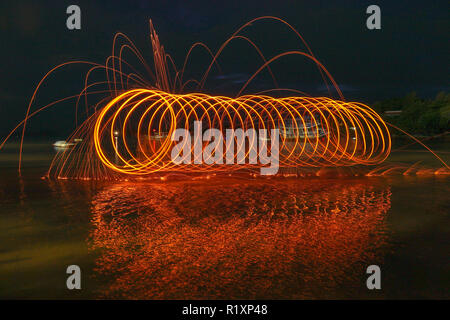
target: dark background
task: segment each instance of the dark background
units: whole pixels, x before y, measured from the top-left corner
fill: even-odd
[[[119,30],[131,38],[150,63],[153,59],[149,39],[148,19],[152,19],[162,43],[180,67],[191,44],[198,41],[205,42],[214,52],[239,27],[250,19],[264,15],[271,15],[283,18],[297,29],[308,43],[316,56],[327,68],[340,86],[346,98],[367,103],[389,98],[402,96],[414,90],[421,97],[433,97],[440,91],[448,91],[449,85],[449,1],[254,1],[143,1],[2,1],[0,15],[1,65],[0,92],[0,137],[4,137],[24,116],[28,102],[37,83],[51,67],[68,60],[86,60],[102,63],[111,52],[112,38]],[[246,78],[255,71],[260,64],[254,50],[245,43],[237,41],[225,51],[219,62],[225,76],[221,85],[213,75],[208,93],[235,94]],[[281,60],[273,65],[280,86],[302,90],[314,95],[327,95],[317,69],[305,59],[295,57]],[[64,137],[74,129],[74,102],[62,104],[34,118],[27,129],[28,136],[40,137]],[[244,33],[257,42],[267,57],[288,50],[304,48],[287,28],[274,22],[257,23]],[[71,67],[58,72],[50,78],[39,93],[34,109],[62,97],[78,93],[82,88],[86,67]],[[66,27],[66,8],[73,3],[81,7],[82,29],[70,31]],[[367,30],[366,25],[366,9],[372,3],[381,7],[381,30]],[[199,50],[189,69],[194,74],[205,69],[208,57]],[[250,88],[248,93],[273,87],[263,77]]]

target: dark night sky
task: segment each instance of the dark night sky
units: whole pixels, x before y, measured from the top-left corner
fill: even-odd
[[[142,1],[1,1],[0,32],[1,37],[0,138],[23,118],[27,103],[38,81],[52,66],[68,60],[82,59],[102,63],[111,52],[112,39],[115,32],[122,31],[130,37],[150,62],[152,58],[148,34],[148,19],[152,19],[163,45],[180,66],[190,45],[198,40],[204,42],[214,51],[240,26],[252,18],[264,15],[278,16],[288,21],[303,35],[317,57],[333,75],[348,100],[357,100],[369,103],[381,99],[401,96],[414,90],[422,97],[434,96],[437,92],[449,89],[449,56],[450,6],[448,0],[438,1],[320,1],[283,1],[279,0],[263,1]],[[306,59],[290,58],[273,65],[281,86],[306,91],[315,95],[325,94],[322,83],[316,69]],[[305,49],[296,42],[295,37],[280,25],[272,22],[253,25],[246,34],[259,43],[268,57],[278,52],[294,49]],[[36,102],[37,107],[63,96],[78,93],[82,87],[82,76],[87,68],[73,68],[55,75],[43,89]],[[67,135],[73,128],[73,104],[65,104],[36,118],[29,129],[32,134]],[[230,82],[244,78],[257,68],[256,57],[249,46],[235,42],[220,62],[225,75],[237,75],[223,80]],[[66,28],[66,7],[71,4],[80,5],[82,13],[82,30],[72,32]],[[382,14],[382,29],[373,31],[366,29],[366,7],[371,4],[380,5]],[[200,55],[190,68],[203,70],[205,64]]]

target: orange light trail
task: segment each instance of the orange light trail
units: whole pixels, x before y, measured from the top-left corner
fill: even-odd
[[[360,164],[369,165],[380,163],[389,155],[391,144],[390,134],[384,121],[369,107],[359,103],[338,101],[328,98],[293,97],[277,98],[259,95],[249,95],[233,98],[200,94],[172,94],[161,91],[145,89],[134,89],[121,94],[106,105],[98,115],[94,129],[94,141],[96,153],[103,164],[114,171],[126,174],[138,175],[177,170],[196,172],[215,171],[229,171],[261,167],[260,164],[231,165],[209,164],[175,164],[170,157],[174,143],[171,138],[176,128],[183,128],[192,132],[192,122],[201,120],[204,129],[216,128],[223,132],[227,129],[235,129],[240,128],[245,131],[249,129],[280,129],[280,167],[314,166],[344,166]],[[243,151],[247,158],[253,146],[257,150],[258,139],[254,137],[245,143],[236,143],[236,155]],[[120,143],[116,145],[114,136],[120,134]],[[225,140],[225,147],[230,147],[232,142]],[[201,141],[202,150],[208,145]],[[133,139],[136,146],[131,148]],[[194,146],[190,151],[194,155]]]

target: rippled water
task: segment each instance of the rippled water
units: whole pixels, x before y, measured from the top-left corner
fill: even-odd
[[[310,178],[258,178],[218,177],[145,182],[96,183],[87,181],[50,181],[41,179],[43,167],[28,168],[22,178],[18,178],[15,168],[3,166],[0,170],[0,298],[146,298],[150,299],[251,298],[295,299],[300,298],[449,298],[449,245],[450,179],[445,177],[344,178],[340,179]],[[380,265],[382,272],[382,291],[369,291],[366,287],[366,267],[372,264]],[[82,270],[82,291],[66,290],[66,266],[78,264]]]

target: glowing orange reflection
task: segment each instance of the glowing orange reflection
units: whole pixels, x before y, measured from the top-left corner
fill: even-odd
[[[113,279],[101,292],[102,297],[139,298],[161,299],[166,298],[292,298],[333,296],[343,282],[350,281],[352,287],[365,286],[360,278],[368,264],[381,263],[380,250],[385,249],[387,237],[384,224],[385,215],[390,206],[390,190],[385,187],[367,184],[364,180],[339,181],[318,179],[302,182],[288,180],[275,182],[231,180],[218,180],[187,182],[170,182],[162,184],[150,184],[122,183],[107,187],[93,198],[92,249],[102,249],[96,264],[96,271]]]

